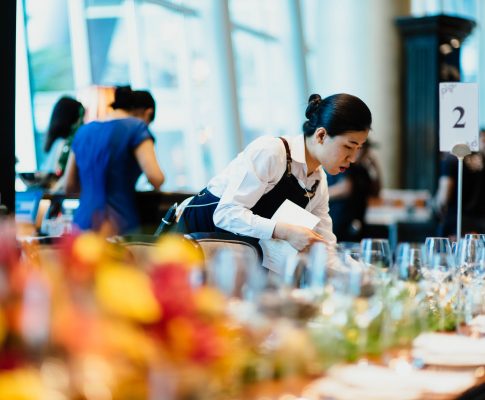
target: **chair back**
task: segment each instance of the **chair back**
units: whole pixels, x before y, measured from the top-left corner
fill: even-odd
[[[149,271],[152,265],[153,255],[158,237],[146,234],[138,234],[134,235],[127,235],[110,238],[110,240],[123,246],[128,252],[133,263],[141,268],[142,270]]]
[[[239,257],[248,256],[253,257],[261,264],[263,257],[262,250],[257,239],[226,232],[197,232],[184,235],[188,238],[196,241],[202,249],[206,263],[210,262],[220,249],[230,249],[233,253],[235,257]]]

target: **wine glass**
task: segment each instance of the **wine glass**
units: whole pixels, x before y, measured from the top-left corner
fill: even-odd
[[[256,301],[257,296],[263,291],[267,280],[267,276],[258,262],[257,258],[254,254],[246,252],[235,251],[229,248],[221,248],[214,256],[207,268],[207,280],[209,284],[215,287],[228,297],[233,298],[242,299],[248,301]]]
[[[456,255],[457,266],[459,271],[460,285],[459,309],[461,318],[460,321],[467,325],[472,321],[470,320],[481,311],[483,299],[482,300],[483,280],[485,273],[485,244],[478,235],[467,235],[458,241]]]
[[[423,261],[423,249],[421,245],[409,243],[400,243],[397,247],[395,261],[392,268],[393,277],[399,280],[417,282],[421,277],[421,272]]]
[[[452,254],[452,249],[450,240],[446,237],[427,237],[425,240],[424,249],[425,253],[425,257],[429,257],[434,254],[443,253]]]
[[[484,271],[480,271],[480,266],[484,256],[485,243],[481,239],[477,237],[479,235],[466,235],[465,238],[459,240],[457,246],[456,257],[456,261],[462,273],[468,274],[474,277],[481,277]]]
[[[363,238],[360,244],[360,259],[369,269],[375,269],[376,273],[375,279],[378,279],[384,285],[390,282],[391,275],[388,273],[392,262],[392,255],[388,239],[383,239]]]
[[[457,303],[453,301],[458,293],[459,283],[456,272],[456,263],[451,251],[450,241],[446,238],[427,238],[425,242],[425,251],[423,263],[422,274],[429,284],[429,288],[434,304],[431,304],[431,310],[435,310],[438,315],[438,328],[441,330],[449,330],[456,322],[456,313]]]
[[[363,238],[360,244],[361,259],[364,263],[382,269],[386,270],[390,267],[392,258],[391,253],[389,241],[386,239]]]
[[[412,342],[419,333],[425,330],[426,322],[426,315],[423,303],[426,293],[420,290],[420,286],[416,282],[403,280],[395,280],[385,293],[384,302],[384,308],[382,314],[381,338],[383,350],[383,355],[382,360],[388,367],[399,370],[405,369],[418,368],[422,366],[421,360],[414,358],[412,352]],[[411,249],[413,253],[420,249]]]
[[[349,275],[351,283],[349,287],[354,300],[352,312],[354,318],[354,322],[358,329],[358,336],[357,347],[360,363],[367,363],[367,354],[376,352],[376,345],[380,340],[380,327],[378,331],[371,329],[372,324],[381,313],[383,309],[382,291],[378,289],[381,283],[376,277],[376,270],[370,269],[363,263],[359,265],[353,263],[350,267]]]
[[[327,269],[330,256],[327,246],[323,243],[315,243],[311,247],[308,253],[299,253],[294,256],[287,259],[285,271],[285,286],[280,292],[284,309],[281,314],[296,320],[301,320],[313,315],[316,311],[318,306],[323,300],[327,275]]]
[[[476,239],[481,240],[484,244],[485,246],[485,234],[474,234],[468,233],[470,234],[466,234],[464,238],[465,240],[470,239]]]

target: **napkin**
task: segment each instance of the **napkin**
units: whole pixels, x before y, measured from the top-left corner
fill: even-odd
[[[278,273],[284,273],[287,261],[293,258],[297,255],[298,251],[294,248],[286,241],[275,239],[262,239],[259,241],[263,254],[263,265],[267,268]],[[275,212],[271,219],[277,222],[282,222],[302,226],[312,230],[317,225],[320,219],[303,208],[291,201],[286,199]]]
[[[327,376],[315,381],[307,387],[304,393],[304,398],[310,400],[352,400],[356,399],[371,400],[401,400],[428,399],[434,396],[457,395],[475,384],[475,378],[473,372],[460,372],[417,370],[412,369],[399,371],[382,366],[368,365],[344,365],[332,367],[328,372]]]
[[[432,365],[460,367],[469,367],[485,365],[485,339],[478,339],[466,336],[452,334],[432,333],[425,333],[417,337],[413,343],[413,357],[422,360],[425,364]]]

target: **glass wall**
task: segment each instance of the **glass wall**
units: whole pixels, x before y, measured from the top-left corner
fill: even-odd
[[[30,156],[35,156],[37,169],[41,167],[45,155],[43,149],[45,138],[45,133],[53,104],[63,94],[75,95],[75,88],[72,64],[71,40],[69,26],[68,3],[64,0],[46,0],[41,2],[35,1],[24,1],[24,15],[25,27],[20,25],[19,29],[25,28],[24,49],[28,49],[27,56],[27,74],[22,76],[28,82],[21,82],[24,90],[17,91],[25,103],[17,107],[18,117],[22,120],[30,117],[25,111],[32,109],[33,121],[33,131],[31,137],[34,144],[35,154]],[[32,166],[32,161],[21,159],[29,156],[21,151],[17,151],[17,156],[20,160],[20,167],[28,168]],[[23,125],[22,134],[25,129],[32,128],[32,125]],[[46,10],[55,10],[55,12],[46,12]],[[19,145],[25,146],[25,142]]]
[[[291,80],[296,78],[293,72],[291,60],[287,57],[289,44],[289,37],[288,10],[285,6],[285,1],[277,0],[230,0],[230,10],[233,29],[232,34],[235,58],[240,118],[242,127],[244,145],[262,135],[274,135],[295,134],[289,130],[292,124],[291,116],[299,110],[292,109],[292,101]]]

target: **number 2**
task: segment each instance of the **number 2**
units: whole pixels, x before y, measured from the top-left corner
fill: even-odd
[[[452,110],[454,111],[458,111],[459,113],[459,117],[455,124],[454,124],[453,128],[464,128],[465,126],[465,122],[460,122],[464,116],[465,112],[464,108],[459,106],[456,107]]]

